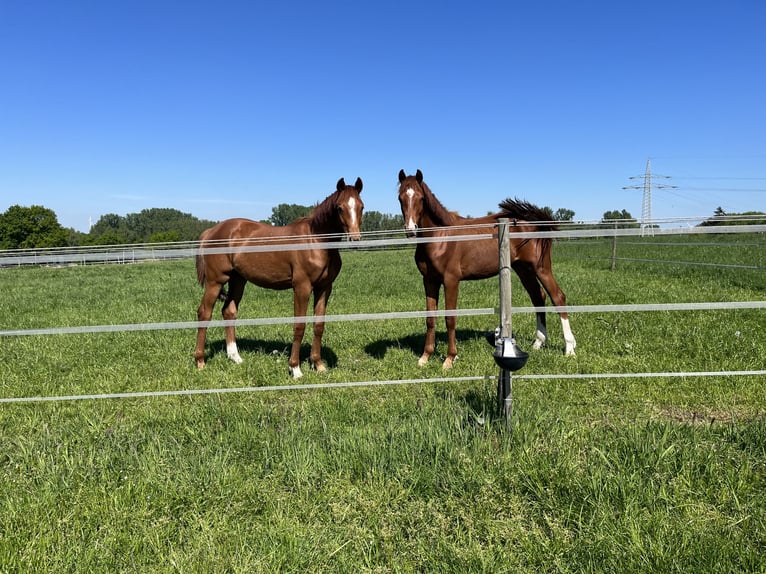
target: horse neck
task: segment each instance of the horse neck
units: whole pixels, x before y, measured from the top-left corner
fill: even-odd
[[[322,220],[309,217],[309,226],[312,234],[317,235],[335,235],[342,234],[343,230],[337,219],[333,218]],[[331,241],[338,240],[338,238],[332,237],[334,238],[324,239]]]
[[[491,224],[496,223],[498,217],[502,217],[503,213],[498,213],[476,218],[464,217],[456,212],[450,211],[444,206],[427,186],[423,184],[425,195],[425,200],[424,204],[426,208],[421,217],[421,227],[437,227],[460,226]]]
[[[423,181],[422,185],[425,193],[425,200],[424,202],[425,210],[421,219],[421,226],[426,227],[449,226],[454,224],[456,218],[455,214],[451,212],[440,202],[427,185]]]
[[[307,217],[311,233],[320,235],[325,234],[340,234],[344,232],[337,216],[337,212],[335,208],[335,200],[336,194],[334,193],[326,198],[323,202],[316,206],[309,216]]]

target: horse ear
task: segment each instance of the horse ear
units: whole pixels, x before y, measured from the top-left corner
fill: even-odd
[[[344,188],[345,190],[346,184],[344,179],[343,177],[339,179],[337,183],[336,188],[337,191],[342,191]]]
[[[358,177],[355,183],[355,186],[354,186],[356,189],[360,194],[363,188],[363,183],[361,178],[359,177]]]
[[[423,175],[420,169],[418,169],[416,173],[416,179],[418,183],[422,183],[423,179]]]
[[[403,169],[401,169],[398,175],[399,182],[402,183],[406,177],[406,175]]]

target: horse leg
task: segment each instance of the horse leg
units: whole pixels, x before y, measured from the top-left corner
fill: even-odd
[[[221,291],[221,284],[213,281],[206,282],[205,289],[201,302],[197,312],[198,321],[202,321],[206,322],[211,320],[213,309]],[[194,356],[198,369],[204,368],[205,364],[205,348],[207,327],[199,327],[197,331],[197,336]]]
[[[435,334],[436,318],[433,316],[426,316],[426,326],[425,343],[423,353],[418,362],[418,366],[424,366],[435,351]],[[439,293],[441,286],[441,281],[430,279],[424,276],[423,280],[426,297],[426,311],[436,311],[438,307]]]
[[[223,319],[229,321],[236,320],[239,306],[244,292],[246,281],[242,276],[233,273],[229,281],[229,289],[223,306],[222,313]],[[242,359],[239,354],[236,342],[235,329],[234,325],[225,326],[226,351],[229,359],[238,364],[242,363]]]
[[[295,379],[302,377],[302,372],[300,368],[300,347],[305,330],[305,322],[301,322],[295,321],[293,329],[293,341],[288,364],[290,375]],[[294,295],[294,317],[305,317],[307,310],[309,297],[311,293],[311,283],[306,279],[302,281],[294,281],[293,287]]]
[[[321,357],[321,343],[325,326],[324,317],[326,312],[326,308],[332,291],[332,284],[314,287],[314,315],[315,319],[314,328],[314,334],[310,356],[311,361],[318,372],[322,372],[327,371]]]
[[[445,321],[448,337],[448,345],[447,356],[442,366],[444,370],[452,368],[457,358],[456,328],[457,316],[446,315]],[[445,278],[444,284],[445,296],[445,310],[449,311],[457,309],[459,286],[459,279],[451,278]]]
[[[537,268],[537,276],[550,297],[554,305],[558,307],[566,307],[566,296],[559,286],[553,275],[550,263],[550,259],[547,259],[546,265]],[[574,357],[575,353],[576,342],[569,323],[568,314],[566,311],[560,311],[559,315],[561,319],[563,336],[565,340],[565,355]]]
[[[546,298],[545,294],[531,265],[525,262],[518,261],[513,263],[512,267],[521,281],[522,285],[527,292],[534,307],[544,307]],[[537,311],[536,316],[537,322],[533,349],[538,350],[543,346],[547,339],[546,315],[544,311]]]

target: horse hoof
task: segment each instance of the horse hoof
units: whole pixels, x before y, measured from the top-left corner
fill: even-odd
[[[443,363],[442,368],[446,370],[449,369],[453,368],[454,364],[457,360],[457,356],[453,357],[447,357]]]
[[[303,375],[299,365],[295,367],[289,367],[289,373],[292,377],[293,379],[297,379],[302,377]]]
[[[318,372],[325,372],[328,370],[327,369],[323,363],[317,363],[313,366],[315,366],[315,370]]]
[[[205,365],[205,361],[203,360],[199,360],[195,363],[199,371],[200,370],[204,369]]]
[[[423,355],[418,361],[418,366],[421,367],[425,366],[427,363],[429,359],[429,357],[425,355]]]

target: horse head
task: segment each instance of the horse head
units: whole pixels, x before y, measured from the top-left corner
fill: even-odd
[[[362,180],[358,177],[353,186],[346,184],[344,178],[340,178],[337,183],[336,190],[337,197],[335,203],[338,218],[344,233],[346,233],[349,239],[353,241],[357,241],[361,239],[361,229],[364,205],[360,196],[363,186]]]
[[[423,180],[423,173],[418,169],[415,175],[406,175],[403,169],[399,173],[399,189],[398,196],[405,225],[405,229],[407,236],[414,237],[417,233],[424,207],[425,193],[422,186]]]

